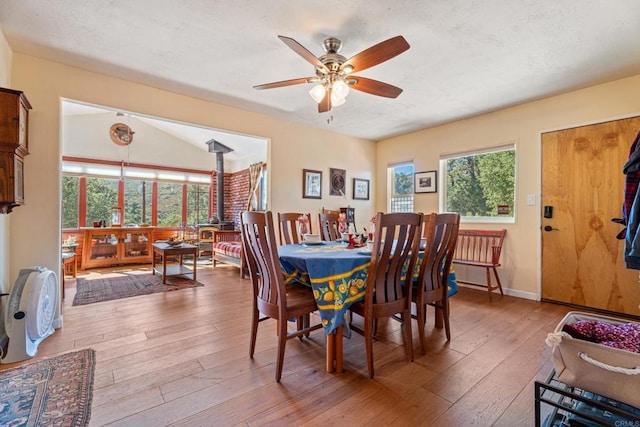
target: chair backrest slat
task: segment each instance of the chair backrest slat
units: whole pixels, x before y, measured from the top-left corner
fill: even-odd
[[[342,236],[338,233],[339,213],[319,213],[319,225],[321,232],[320,232],[322,240],[327,241],[333,241],[337,240]]]
[[[280,237],[280,244],[295,244],[300,243],[302,237],[299,232],[300,223],[299,222],[299,218],[303,215],[307,217],[308,223],[307,222],[308,229],[308,233],[312,233],[311,222],[311,217],[309,213],[306,214],[302,213],[289,212],[287,213],[278,213],[278,218]]]

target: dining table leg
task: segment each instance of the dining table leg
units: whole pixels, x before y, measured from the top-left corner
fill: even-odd
[[[336,328],[335,335],[335,368],[336,373],[343,373],[343,326],[342,324]]]
[[[335,335],[336,337],[335,331],[325,335],[326,339],[326,370],[330,373],[334,372],[335,347]]]
[[[339,325],[332,333],[326,335],[326,370],[330,373],[334,372],[339,373],[343,373],[343,325]]]

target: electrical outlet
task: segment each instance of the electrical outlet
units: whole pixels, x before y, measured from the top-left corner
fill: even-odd
[[[536,199],[535,194],[528,194],[527,197],[527,205],[528,205],[532,206],[536,204]]]

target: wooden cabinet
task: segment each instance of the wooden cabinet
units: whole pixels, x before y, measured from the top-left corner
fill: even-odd
[[[88,228],[84,229],[84,235],[82,269],[115,265],[122,264],[144,264],[151,263],[153,254],[152,248],[153,236],[153,228],[111,228]]]
[[[24,157],[28,154],[28,111],[32,107],[23,92],[4,88],[0,88],[0,213],[10,213],[14,207],[24,204]]]

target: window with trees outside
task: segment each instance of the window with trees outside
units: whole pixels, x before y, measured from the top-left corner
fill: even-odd
[[[413,212],[413,195],[414,191],[413,180],[414,169],[413,162],[393,165],[388,168],[389,183],[388,194],[390,194],[389,201],[389,212]]]
[[[209,185],[197,184],[187,184],[187,224],[203,224],[208,223],[209,215]]]
[[[152,187],[153,183],[149,181],[133,179],[128,179],[124,181],[124,217],[127,224],[151,224],[152,202]]]
[[[96,178],[89,177],[86,181],[86,206],[87,210],[86,219],[88,225],[95,221],[105,220],[108,225],[111,214],[111,208],[118,205],[118,179]]]
[[[462,218],[492,221],[503,221],[510,222],[514,221],[515,175],[516,154],[514,145],[509,145],[479,152],[465,153],[441,159],[441,171],[444,171],[445,180],[444,211],[449,212],[459,212]]]
[[[75,176],[62,176],[62,228],[79,228],[79,179]]]
[[[172,182],[158,182],[158,201],[157,224],[159,226],[179,226],[182,222],[181,208],[182,204],[182,183]]]
[[[123,224],[128,225],[153,224],[153,188],[157,185],[157,194],[156,207],[157,211],[156,226],[174,227],[208,222],[209,210],[210,173],[187,173],[162,170],[126,168],[123,172],[119,165],[99,165],[70,162],[63,162],[63,173],[61,187],[62,221],[62,229],[72,229],[91,225],[95,221],[105,220],[108,226],[111,213],[111,208],[118,205],[119,200],[124,200]],[[81,206],[86,210],[86,217],[80,218]],[[123,195],[119,195],[119,183],[122,178]],[[80,200],[80,195],[85,195],[84,200]]]

